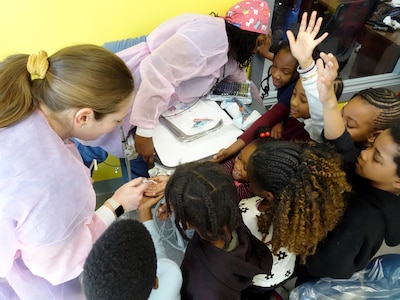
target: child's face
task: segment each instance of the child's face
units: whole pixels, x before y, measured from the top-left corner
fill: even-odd
[[[393,192],[400,187],[398,187],[400,180],[396,172],[397,168],[397,164],[394,162],[394,158],[400,156],[400,146],[395,143],[390,133],[390,129],[386,129],[380,134],[377,137],[372,145],[366,149],[362,151],[357,160],[356,167],[356,172],[361,176],[370,180],[371,180],[373,186],[389,192]]]
[[[247,164],[250,157],[252,153],[256,150],[256,145],[255,147],[254,143],[251,143],[242,149],[240,153],[236,156],[233,168],[232,173],[233,178],[238,181],[243,181],[248,182],[247,168]]]
[[[359,96],[357,96],[349,100],[350,101],[342,108],[342,115],[345,125],[353,140],[357,144],[365,145],[373,140],[371,140],[374,136],[374,123],[378,116],[380,112],[378,108],[368,103]]]
[[[296,70],[297,61],[292,55],[290,51],[283,49],[274,55],[271,71],[272,80],[273,84],[276,88],[280,88],[286,85],[291,82]]]
[[[290,113],[292,117],[297,118],[302,118],[306,119],[310,118],[309,107],[308,102],[304,88],[303,88],[301,80],[299,79],[296,84],[293,91],[290,102]]]

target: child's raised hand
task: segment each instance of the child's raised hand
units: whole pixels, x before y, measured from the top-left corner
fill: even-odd
[[[320,100],[323,104],[324,126],[324,135],[326,139],[331,140],[336,139],[344,133],[345,127],[339,106],[338,105],[334,89],[334,81],[337,77],[339,65],[334,55],[330,53],[328,54],[321,52],[320,56],[321,58],[317,60],[318,79],[317,84]]]
[[[334,90],[334,82],[337,77],[338,73],[339,65],[337,60],[335,56],[331,53],[327,54],[322,52],[320,53],[321,59],[317,60],[318,79],[317,83],[319,95],[321,102],[325,103],[331,100],[333,105],[337,105],[337,101],[336,96]]]
[[[309,21],[307,25],[307,12],[303,13],[298,33],[296,39],[291,30],[287,31],[287,35],[291,50],[294,57],[298,60],[300,67],[304,69],[308,67],[312,64],[313,60],[312,54],[317,45],[321,43],[328,35],[327,31],[318,38],[316,37],[320,29],[321,25],[323,19],[320,16],[317,20],[317,12],[313,10]]]

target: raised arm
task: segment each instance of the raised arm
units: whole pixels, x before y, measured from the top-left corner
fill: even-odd
[[[318,83],[317,83],[320,101],[321,101],[323,105],[324,127],[324,135],[326,139],[333,140],[341,136],[345,130],[345,127],[338,104],[334,89],[334,81],[337,77],[339,65],[337,60],[333,54],[320,53],[321,59],[317,59],[318,79]]]
[[[316,38],[321,26],[322,18],[316,18],[316,12],[313,12],[307,24],[307,13],[303,14],[297,37],[290,31],[287,32],[288,37],[292,53],[299,63],[299,67],[298,71],[301,79],[303,87],[306,93],[307,99],[309,105],[310,121],[305,122],[305,128],[313,140],[318,142],[322,141],[321,133],[324,127],[323,110],[322,104],[319,99],[319,95],[317,87],[317,69],[314,60],[313,54],[314,50],[326,37],[327,33],[322,34],[319,38]]]
[[[290,44],[291,51],[293,55],[298,61],[301,69],[305,69],[312,65],[314,60],[312,55],[315,48],[328,36],[327,32],[323,33],[319,38],[316,38],[319,32],[323,20],[320,16],[317,20],[317,12],[313,11],[308,22],[307,21],[307,12],[303,13],[302,18],[297,36],[295,37],[293,33],[289,30],[287,33],[288,40]]]

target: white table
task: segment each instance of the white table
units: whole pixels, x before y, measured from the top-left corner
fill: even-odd
[[[206,100],[204,101],[219,112],[224,124],[216,130],[196,140],[188,142],[182,142],[164,125],[159,122],[154,132],[153,139],[155,149],[162,164],[167,167],[175,167],[180,164],[194,161],[210,157],[222,148],[226,148],[236,141],[237,137],[244,132],[234,125],[232,120],[229,116],[223,109],[219,107],[218,102]]]

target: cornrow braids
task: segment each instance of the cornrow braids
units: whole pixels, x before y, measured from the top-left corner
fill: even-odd
[[[165,194],[168,210],[175,213],[175,223],[179,231],[185,239],[189,239],[185,233],[188,223],[204,239],[211,241],[223,240],[225,247],[228,247],[231,239],[231,233],[236,227],[239,210],[237,204],[239,201],[237,191],[230,174],[220,164],[211,162],[194,162],[178,166],[168,182],[165,190]]]
[[[380,109],[380,112],[374,123],[374,130],[383,130],[389,127],[391,123],[395,120],[400,119],[400,99],[396,93],[391,90],[387,88],[368,88],[361,91],[355,94],[352,98],[359,96],[368,103]]]
[[[272,141],[259,146],[249,159],[248,168],[248,176],[253,185],[260,190],[267,191],[273,194],[274,200],[270,201],[269,206],[258,218],[258,226],[264,240],[272,227],[272,238],[269,242],[272,246],[272,252],[276,254],[279,249],[283,247],[299,256],[301,263],[305,263],[306,257],[315,253],[316,247],[329,231],[333,229],[344,212],[345,206],[345,192],[350,191],[350,187],[346,180],[346,175],[342,168],[342,162],[340,156],[331,148],[324,144],[297,144],[286,141]]]

